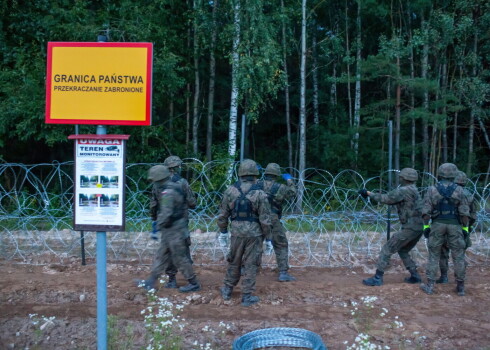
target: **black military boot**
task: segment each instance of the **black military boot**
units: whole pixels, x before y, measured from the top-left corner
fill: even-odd
[[[411,275],[410,277],[407,277],[403,280],[407,283],[414,284],[419,283],[421,282],[421,278],[419,274],[418,273],[416,268],[410,268],[409,271]]]
[[[148,279],[144,280],[136,279],[134,281],[136,285],[136,286],[145,288],[148,291],[156,288],[156,282],[158,278],[157,276],[151,275]]]
[[[420,287],[426,294],[431,295],[434,293],[434,280],[428,279],[427,282],[427,284],[421,284]]]
[[[168,275],[168,280],[165,284],[165,288],[178,288],[176,280],[176,276],[174,275]]]
[[[440,278],[435,281],[438,284],[447,284],[448,282],[448,276],[447,271],[442,271],[441,269],[441,274]]]
[[[464,282],[465,281],[456,280],[457,284],[456,291],[459,296],[463,296],[465,295]]]
[[[220,289],[222,297],[225,300],[230,300],[232,294],[233,288],[226,285],[225,285]]]
[[[383,278],[384,272],[377,269],[375,274],[374,276],[369,278],[362,281],[364,285],[371,286],[379,286],[383,285]]]
[[[201,290],[201,286],[196,277],[195,276],[187,281],[189,281],[189,284],[185,286],[179,288],[179,291],[183,293],[197,291]]]
[[[292,276],[286,271],[281,271],[279,275],[278,281],[283,282],[291,281],[295,281],[296,279],[296,278]]]
[[[257,296],[252,296],[251,293],[247,293],[242,295],[242,306],[250,306],[259,302],[260,298]]]

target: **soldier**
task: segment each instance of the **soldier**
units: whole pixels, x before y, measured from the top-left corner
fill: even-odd
[[[228,221],[231,220],[231,236],[230,249],[227,256],[228,265],[221,293],[224,300],[230,300],[233,288],[237,285],[241,277],[241,269],[243,265],[242,294],[242,306],[249,306],[259,302],[259,297],[251,295],[255,288],[257,270],[261,262],[263,238],[271,233],[271,210],[266,193],[258,188],[256,183],[259,173],[256,163],[252,160],[246,159],[241,162],[238,172],[240,178],[238,182],[228,187],[223,196],[217,221],[221,234],[228,234]]]
[[[188,254],[188,247],[185,237],[187,226],[185,195],[180,184],[176,183],[171,180],[171,174],[168,168],[162,165],[157,165],[150,168],[149,172],[148,179],[154,182],[156,188],[160,189],[157,216],[157,227],[161,234],[161,241],[151,272],[150,277],[146,280],[141,280],[137,281],[139,285],[143,285],[147,290],[155,288],[155,284],[162,272],[166,272],[169,276],[173,276],[176,289],[175,274],[179,269],[188,281],[188,285],[180,288],[180,292],[186,292],[197,291],[201,289],[200,285],[193,270],[192,263]]]
[[[465,249],[469,248],[472,244],[470,236],[471,228],[476,220],[476,209],[474,201],[474,196],[466,189],[464,187],[467,181],[467,177],[465,173],[459,170],[454,180],[454,183],[462,187],[467,198],[469,209],[469,228],[468,232],[463,231],[465,242]],[[444,284],[448,283],[448,277],[449,249],[448,242],[445,242],[442,246],[440,259],[439,264],[441,274],[440,278],[436,280],[436,284]]]
[[[456,292],[461,296],[465,295],[464,285],[466,265],[465,260],[465,243],[463,231],[468,232],[469,214],[468,201],[462,187],[456,185],[453,182],[458,170],[455,164],[449,163],[443,163],[438,170],[438,177],[439,181],[436,185],[429,187],[424,199],[424,206],[422,212],[424,223],[424,236],[428,239],[429,259],[427,269],[427,284],[421,284],[420,288],[427,294],[433,294],[434,290],[434,285],[439,264],[442,246],[446,241],[451,251],[457,284]]]
[[[374,276],[362,281],[364,285],[373,286],[379,286],[383,285],[383,277],[385,269],[388,265],[391,257],[394,253],[398,253],[405,267],[410,273],[410,277],[405,277],[405,282],[413,284],[421,282],[421,278],[417,271],[417,267],[409,253],[416,245],[423,233],[422,227],[423,223],[421,219],[421,210],[422,202],[416,184],[418,177],[417,171],[411,168],[405,168],[401,170],[399,175],[401,186],[385,194],[375,193],[362,189],[358,193],[365,198],[369,197],[380,203],[396,206],[401,226],[401,230],[393,235],[383,246],[379,255],[376,272]]]
[[[193,264],[190,251],[191,241],[189,227],[189,209],[196,209],[197,201],[195,195],[186,179],[181,177],[182,165],[182,160],[177,156],[169,156],[164,161],[164,166],[168,167],[171,174],[171,180],[176,183],[181,185],[184,197],[186,208],[184,212],[187,225],[186,226],[186,230],[184,234],[185,241],[187,245],[187,255]],[[177,288],[176,277],[177,269],[171,264],[169,264],[168,271],[166,271],[169,279],[165,286],[167,288]]]
[[[285,201],[292,198],[296,195],[296,188],[294,183],[290,174],[281,174],[280,167],[277,163],[269,163],[266,168],[264,174],[265,179],[258,181],[257,186],[267,194],[269,202],[271,206],[271,213],[272,233],[271,242],[274,250],[279,271],[279,280],[280,282],[293,281],[297,279],[287,273],[289,269],[288,260],[288,241],[284,229],[280,220],[282,215],[282,206]],[[281,176],[286,180],[286,186],[275,181]]]

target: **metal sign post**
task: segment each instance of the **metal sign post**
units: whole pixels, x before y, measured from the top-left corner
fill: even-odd
[[[106,245],[106,231],[96,231],[96,275],[97,280],[96,284],[97,294],[97,345],[99,350],[107,350],[107,271],[106,264],[107,266]],[[96,132],[97,135],[106,135],[106,127],[98,125]]]
[[[130,135],[105,135],[105,127],[97,126],[97,135],[71,135],[69,139],[75,139],[75,162],[74,229],[82,231],[96,231],[96,261],[97,295],[97,341],[99,350],[107,350],[107,258],[106,254],[107,248],[106,231],[125,231],[125,203],[124,199],[125,179],[125,144]]]

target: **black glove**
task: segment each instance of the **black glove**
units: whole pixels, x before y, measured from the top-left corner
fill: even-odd
[[[428,239],[431,231],[430,227],[426,227],[428,228],[424,228],[423,234],[426,239]]]
[[[369,198],[368,197],[368,193],[367,193],[368,191],[364,188],[358,191],[359,195],[360,195],[365,199]]]

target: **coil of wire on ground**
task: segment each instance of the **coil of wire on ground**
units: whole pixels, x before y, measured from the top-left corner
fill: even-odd
[[[313,332],[304,329],[296,328],[288,328],[280,327],[278,328],[271,328],[256,330],[248,333],[236,339],[233,344],[233,350],[250,350],[273,346],[298,347],[311,349],[314,350],[327,350],[327,349],[319,335]]]

